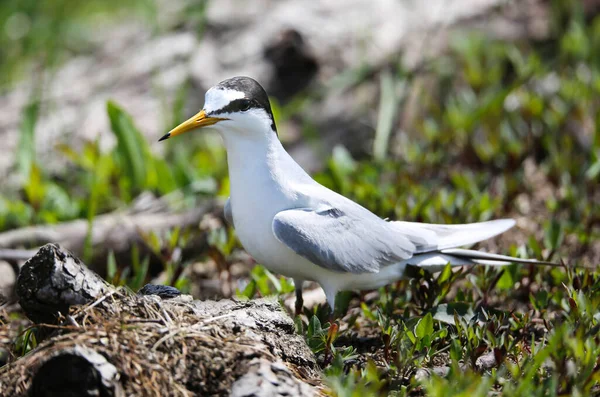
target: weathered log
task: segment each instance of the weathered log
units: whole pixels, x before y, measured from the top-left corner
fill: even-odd
[[[11,262],[18,261],[25,261],[32,257],[37,251],[37,250],[13,249],[6,249],[0,248],[0,260],[11,261]]]
[[[215,207],[214,202],[207,202],[192,209],[182,212],[175,212],[168,209],[166,204],[159,198],[155,198],[150,194],[142,194],[130,208],[98,216],[93,221],[91,227],[87,220],[82,219],[50,225],[29,226],[0,233],[0,257],[4,256],[8,260],[23,260],[24,256],[31,254],[30,250],[7,250],[7,248],[34,247],[50,243],[56,243],[77,255],[82,257],[89,235],[93,256],[90,267],[102,275],[104,273],[107,255],[112,252],[118,263],[130,261],[132,248],[135,244],[142,256],[148,256],[156,262],[155,253],[149,250],[142,236],[151,232],[160,234],[176,227],[186,228],[198,225],[204,215]],[[194,238],[184,250],[184,256],[202,249],[204,242]]]
[[[52,397],[56,396],[89,397],[95,396],[112,397],[125,396],[118,380],[118,373],[116,367],[108,362],[105,357],[90,349],[80,346],[75,346],[70,349],[65,349],[55,354],[40,365],[32,382],[29,395],[33,397]]]
[[[319,371],[315,358],[302,337],[295,332],[294,322],[274,299],[203,301],[194,301],[189,295],[179,295],[172,289],[145,287],[143,293],[136,294],[107,284],[72,255],[55,245],[47,245],[24,266],[17,282],[17,291],[27,315],[38,321],[60,320],[53,327],[56,331],[42,342],[30,353],[0,369],[0,390],[12,396],[84,395],[117,396],[121,395],[152,396],[231,395],[238,396],[307,396],[318,394]],[[64,316],[56,317],[58,311]]]

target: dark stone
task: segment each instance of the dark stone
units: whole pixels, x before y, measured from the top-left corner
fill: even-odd
[[[158,295],[163,299],[167,299],[175,297],[182,294],[177,288],[171,286],[159,285],[147,284],[138,291],[138,295]]]

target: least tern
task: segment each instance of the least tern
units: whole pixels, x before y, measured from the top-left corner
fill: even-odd
[[[248,77],[235,77],[224,81],[206,91],[204,109],[163,136],[162,140],[198,129],[217,131],[223,139],[228,155],[231,195],[225,205],[225,217],[234,227],[241,243],[254,259],[271,270],[294,279],[296,291],[296,313],[302,309],[302,285],[305,280],[316,281],[324,291],[329,305],[334,309],[336,293],[345,290],[374,289],[394,282],[402,278],[408,265],[420,267],[433,272],[440,270],[449,263],[453,266],[480,264],[489,265],[503,265],[511,263],[546,263],[531,259],[524,259],[458,248],[485,240],[504,232],[516,224],[510,218],[470,224],[444,225],[384,220],[353,201],[317,183],[290,156],[279,141],[275,122],[267,94],[258,82]]]

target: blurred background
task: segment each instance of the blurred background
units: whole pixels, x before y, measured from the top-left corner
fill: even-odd
[[[10,297],[16,270],[36,247],[51,241],[66,246],[112,282],[136,289],[150,280],[176,286],[199,297],[285,293],[293,290],[289,282],[253,265],[222,218],[222,202],[228,195],[226,155],[217,136],[194,134],[159,144],[156,139],[201,108],[205,90],[226,78],[244,74],[259,80],[270,94],[282,141],[296,160],[323,183],[387,218],[440,223],[474,222],[501,217],[515,217],[519,227],[481,248],[590,266],[600,261],[600,30],[600,1],[507,0],[395,0],[261,1],[135,0],[3,0],[0,4],[0,273],[3,294]]]

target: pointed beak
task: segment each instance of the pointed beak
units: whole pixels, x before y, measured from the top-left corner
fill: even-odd
[[[202,128],[208,126],[213,125],[223,120],[228,120],[225,118],[211,117],[207,116],[204,110],[201,111],[176,127],[159,139],[160,142],[174,136],[180,135],[186,132],[196,129]]]

